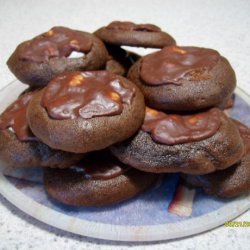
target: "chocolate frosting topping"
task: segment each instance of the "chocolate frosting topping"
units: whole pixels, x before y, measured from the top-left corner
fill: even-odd
[[[66,57],[70,56],[71,52],[75,51],[78,52],[87,53],[91,50],[92,42],[90,38],[86,36],[81,32],[76,30],[72,30],[68,28],[62,27],[55,27],[47,32],[42,34],[27,42],[21,47],[20,52],[20,58],[22,59],[29,60],[35,62],[45,62],[52,58],[57,57]]]
[[[132,22],[128,22],[124,21],[125,22],[117,21],[113,21],[115,22],[111,22],[108,26],[105,27],[108,29],[116,30],[131,31],[135,31],[152,32],[160,32],[161,30],[159,27],[151,24],[136,24]]]
[[[81,162],[75,166],[74,165],[71,169],[79,173],[83,173],[85,179],[102,180],[106,180],[111,179],[117,177],[121,175],[130,169],[130,167],[120,162],[113,156],[107,151],[103,151],[98,151],[100,152],[90,154],[87,158],[82,160],[82,162]]]
[[[185,143],[202,140],[210,137],[216,133],[220,126],[220,111],[215,108],[211,109],[208,111],[199,113],[192,115],[169,115],[146,107],[146,113],[144,122],[142,128],[143,131],[150,133],[153,140],[160,143],[170,145],[180,144]]]
[[[130,104],[132,101],[135,93],[135,89],[130,87],[119,77],[107,71],[91,71],[87,72],[71,72],[65,73],[52,80],[45,89],[42,98],[41,104],[47,111],[50,117],[56,119],[74,119],[80,116],[81,117],[86,119],[98,116],[118,115],[122,113],[123,108],[123,104]]]
[[[13,129],[12,130],[20,141],[31,141],[38,140],[38,138],[34,136],[29,127],[27,121],[26,116],[26,112],[29,102],[32,97],[34,93],[29,92],[25,94],[20,97],[13,103],[1,114],[0,119],[0,130],[4,130],[9,128]]]
[[[177,85],[181,84],[180,80],[184,79],[199,80],[203,80],[211,78],[208,73],[216,64],[219,61],[220,57],[219,53],[217,51],[210,49],[194,47],[184,47],[172,46],[170,47],[166,47],[159,51],[146,56],[142,59],[140,75],[141,79],[147,84],[152,85],[159,85],[172,83]]]

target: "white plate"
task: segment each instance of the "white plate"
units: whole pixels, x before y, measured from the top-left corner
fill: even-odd
[[[39,180],[40,170],[23,170],[29,172],[30,177],[37,177],[35,178],[30,178],[31,181],[6,177],[0,173],[0,193],[14,205],[26,213],[40,221],[57,228],[80,235],[109,240],[124,241],[154,241],[178,238],[188,236],[206,231],[216,227],[238,216],[250,208],[250,194],[245,195],[234,199],[222,200],[207,196],[202,191],[198,191],[195,198],[193,206],[193,214],[189,217],[181,217],[168,213],[168,206],[173,197],[178,179],[177,175],[171,175],[164,177],[161,183],[135,198],[126,202],[115,206],[104,208],[79,208],[77,209],[59,204],[50,200],[44,191],[42,185]],[[0,112],[11,103],[27,87],[16,80],[0,91]],[[232,112],[237,118],[241,118],[245,122],[250,123],[246,114],[249,110],[249,98],[242,90],[236,89],[237,96],[241,96],[244,99],[236,98],[236,107]]]

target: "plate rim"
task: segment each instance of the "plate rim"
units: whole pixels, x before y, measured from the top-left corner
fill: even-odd
[[[204,232],[219,226],[230,220],[235,218],[249,209],[250,209],[250,193],[236,198],[228,204],[214,211],[197,217],[188,219],[184,221],[153,225],[129,226],[108,224],[90,221],[64,214],[46,206],[34,200],[19,190],[0,172],[0,193],[11,203],[23,212],[40,221],[53,227],[69,232],[83,236],[106,240],[130,242],[149,242],[173,239],[194,235],[198,233]],[[243,98],[246,102],[250,104],[250,96],[245,91],[238,87],[235,92],[238,95]],[[0,90],[1,92],[18,81],[14,80]],[[228,211],[234,211],[229,214]],[[0,165],[0,170],[3,168]]]
[[[187,219],[186,221],[153,225],[132,226],[116,225],[89,221],[61,213],[46,206],[34,200],[30,197],[26,195],[9,182],[7,178],[0,173],[0,193],[11,203],[25,213],[38,220],[44,223],[62,230],[83,236],[105,240],[135,242],[149,242],[167,240],[180,238],[193,235],[204,232],[219,226],[239,216],[250,208],[250,193],[235,199],[228,204],[214,211],[195,218]],[[234,211],[229,213],[228,211]]]

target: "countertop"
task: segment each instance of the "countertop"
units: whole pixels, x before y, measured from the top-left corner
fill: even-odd
[[[9,56],[19,43],[47,30],[54,26],[62,25],[91,32],[113,20],[129,20],[139,23],[154,23],[172,35],[180,45],[192,45],[217,49],[223,55],[228,58],[235,70],[237,77],[238,85],[250,94],[250,37],[249,33],[250,21],[250,0],[216,0],[212,1],[196,0],[187,1],[173,0],[136,1],[132,0],[122,1],[117,0],[87,1],[76,0],[66,1],[50,1],[46,0],[40,1],[29,0],[25,1],[14,0],[10,1],[0,0],[0,80],[0,88],[6,86],[14,77],[7,69],[6,62]],[[7,201],[0,194],[0,249],[122,249],[195,249],[223,249],[226,244],[227,249],[248,249],[250,238],[250,228],[227,228],[223,226],[208,232],[191,237],[163,242],[145,243],[120,243],[97,240],[70,234],[46,225],[24,214]],[[237,221],[250,221],[250,211],[237,218]],[[144,54],[149,52],[141,48],[139,52]]]

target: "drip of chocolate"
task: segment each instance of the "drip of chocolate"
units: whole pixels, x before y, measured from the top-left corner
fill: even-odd
[[[123,104],[131,104],[132,101],[135,94],[135,89],[129,86],[114,74],[106,71],[92,71],[90,72],[68,72],[52,80],[45,89],[42,98],[41,104],[47,111],[50,117],[56,119],[73,119],[80,117],[86,119],[98,116],[120,115],[123,109]]]
[[[153,140],[162,144],[171,145],[186,143],[203,140],[210,137],[214,135],[219,128],[221,122],[220,115],[220,111],[215,108],[211,109],[208,111],[199,113],[192,115],[169,115],[146,107],[146,113],[144,122],[142,128],[143,131],[150,133]]]
[[[34,136],[29,127],[27,122],[26,115],[27,108],[30,101],[34,93],[29,92],[25,94],[20,97],[13,103],[1,114],[0,119],[0,130],[11,129],[16,134],[17,138],[21,141],[36,141],[39,139],[38,138]]]
[[[218,52],[214,50],[210,49],[194,47],[184,47],[172,46],[170,47],[166,47],[159,51],[151,54],[147,56],[142,60],[140,74],[141,79],[148,85],[156,85],[171,84],[169,83],[180,85],[180,80],[189,78],[192,80],[205,80],[210,78],[209,71],[216,65],[220,58],[220,56]]]
[[[63,27],[55,27],[46,33],[44,33],[27,42],[21,47],[20,52],[20,58],[22,59],[29,60],[35,62],[45,62],[52,58],[57,57],[68,57],[74,51],[78,52],[87,53],[91,50],[92,44],[91,39],[83,34],[82,32]]]
[[[114,21],[115,22],[111,22],[108,26],[106,26],[107,29],[114,30],[132,31],[153,32],[160,32],[161,30],[159,27],[151,24],[136,24],[132,22],[128,22]]]
[[[71,170],[83,174],[85,179],[100,180],[106,180],[114,178],[119,176],[123,174],[130,169],[130,167],[120,162],[113,156],[107,151],[103,151],[98,151],[100,152],[90,154],[89,156],[77,165],[72,167]]]

